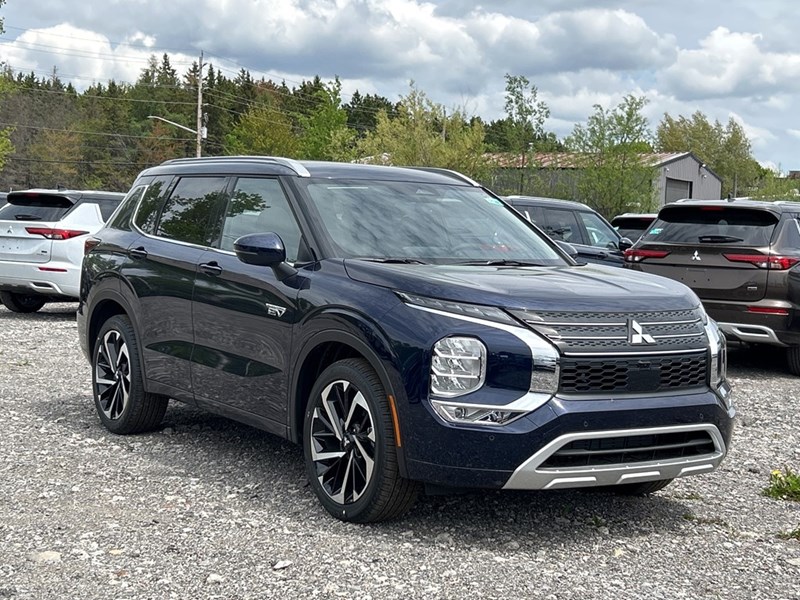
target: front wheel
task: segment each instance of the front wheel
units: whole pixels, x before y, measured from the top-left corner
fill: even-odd
[[[401,478],[398,467],[395,434],[387,395],[377,375],[364,359],[346,359],[333,364],[323,371],[313,387],[304,419],[303,441],[306,470],[311,485],[323,506],[332,515],[341,520],[362,523],[383,521],[401,516],[411,508],[419,492],[420,484]]]
[[[0,293],[0,300],[10,311],[18,313],[31,313],[36,312],[44,306],[47,300],[44,296],[32,294],[23,294],[5,291]]]
[[[100,420],[107,429],[116,434],[130,434],[153,429],[161,423],[167,407],[168,397],[146,392],[145,390],[135,330],[126,315],[116,315],[107,320],[101,328],[95,343],[92,355],[92,387],[95,404]]]

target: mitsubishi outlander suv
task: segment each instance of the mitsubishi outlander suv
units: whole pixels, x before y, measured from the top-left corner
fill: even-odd
[[[81,265],[86,237],[98,231],[125,195],[117,192],[32,189],[9,192],[6,197],[8,203],[0,207],[0,300],[11,311],[23,313],[35,312],[51,301],[74,301],[78,300]]]
[[[248,424],[301,444],[310,487],[330,514],[345,521],[372,522],[398,517],[410,509],[419,492],[448,488],[543,489],[602,487],[628,494],[645,494],[661,489],[677,477],[711,472],[728,451],[735,412],[726,378],[724,338],[691,289],[669,279],[617,268],[576,264],[553,240],[496,196],[460,174],[445,170],[297,161],[270,157],[180,158],[143,171],[108,224],[86,243],[77,320],[81,347],[91,365],[92,392],[100,422],[113,433],[128,434],[158,427],[171,398]]]
[[[649,230],[626,254],[626,266],[632,269],[669,277],[689,286],[697,293],[709,314],[729,340],[754,344],[766,344],[785,348],[791,373],[800,375],[800,217],[800,204],[793,202],[775,202],[733,199],[710,201],[679,201],[663,207]]]

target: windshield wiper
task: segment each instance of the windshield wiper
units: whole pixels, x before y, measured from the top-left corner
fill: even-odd
[[[455,265],[474,266],[546,266],[536,262],[525,261],[510,259],[489,259],[487,260],[470,260],[451,263]]]
[[[389,264],[428,264],[423,261],[415,258],[403,257],[385,257],[383,258],[360,258],[360,260],[364,260],[372,262],[384,263]]]
[[[697,237],[700,243],[730,243],[743,242],[744,240],[740,238],[734,236],[720,235],[705,235]]]

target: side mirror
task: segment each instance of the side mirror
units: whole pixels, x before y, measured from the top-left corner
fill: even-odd
[[[628,238],[624,237],[620,239],[618,244],[619,250],[623,252],[628,249],[632,247],[634,243]]]
[[[268,267],[272,268],[278,280],[281,281],[297,273],[296,269],[286,263],[286,253],[284,245],[279,235],[273,232],[248,234],[239,238],[234,242],[234,250],[238,259],[245,264]]]
[[[556,244],[567,254],[574,260],[578,261],[578,252],[576,248],[571,244],[562,240],[555,240]]]

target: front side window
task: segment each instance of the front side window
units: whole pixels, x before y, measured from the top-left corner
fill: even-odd
[[[596,214],[588,212],[578,212],[589,238],[589,245],[596,247],[610,249],[618,248],[618,238],[612,227]]]
[[[279,182],[275,179],[261,178],[238,178],[232,196],[228,202],[219,248],[233,252],[235,240],[244,235],[255,233],[272,232],[280,236],[286,249],[287,261],[293,262],[297,260],[301,238],[300,229]]]
[[[317,212],[320,225],[328,235],[337,256],[379,259],[403,258],[436,263],[464,263],[474,261],[522,261],[545,265],[563,265],[563,259],[518,213],[481,189],[465,186],[388,181],[356,180],[312,180],[300,181]]]
[[[163,208],[156,231],[157,236],[198,245],[210,245],[209,234],[211,217],[215,214],[224,195],[226,177],[185,177],[179,180]]]

